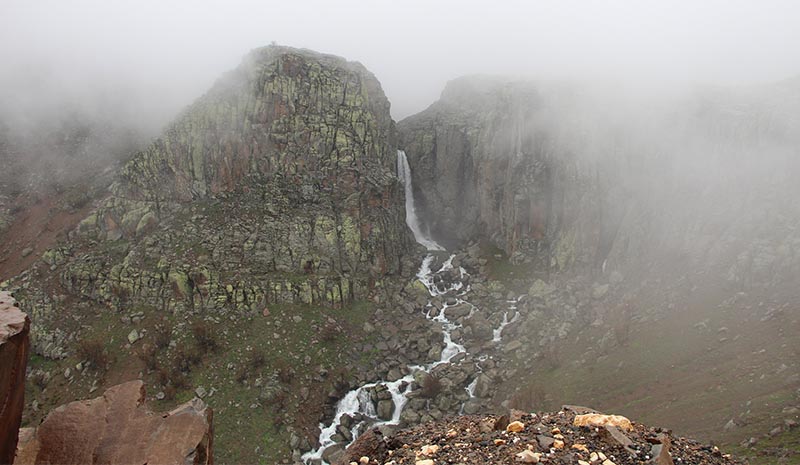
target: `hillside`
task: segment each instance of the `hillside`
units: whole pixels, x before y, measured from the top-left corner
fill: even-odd
[[[402,187],[395,175],[394,124],[389,115],[389,105],[376,79],[359,64],[305,50],[269,47],[252,51],[238,68],[222,77],[209,92],[184,111],[152,145],[132,157],[118,172],[108,197],[98,203],[69,234],[45,253],[29,270],[3,284],[33,318],[33,379],[29,386],[26,422],[35,424],[51,407],[106,386],[142,376],[157,387],[157,400],[170,405],[206,391],[220,411],[243,409],[245,416],[224,414],[216,432],[222,440],[216,454],[225,463],[287,457],[290,435],[315,423],[327,392],[371,359],[353,348],[350,331],[388,301],[387,276],[399,276],[412,243],[402,218]],[[251,421],[252,436],[240,437],[241,421]],[[238,447],[238,441],[258,443],[266,439],[268,446]]]

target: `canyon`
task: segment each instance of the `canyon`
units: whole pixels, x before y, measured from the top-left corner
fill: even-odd
[[[213,455],[218,463],[334,463],[347,457],[345,448],[376,425],[386,437],[419,425],[441,425],[453,416],[560,409],[565,403],[587,404],[710,441],[748,456],[795,457],[800,388],[796,276],[800,275],[800,216],[796,175],[800,170],[800,85],[793,80],[746,90],[700,89],[676,99],[635,99],[605,86],[469,75],[450,82],[429,109],[395,123],[378,79],[359,63],[303,49],[271,46],[254,50],[182,113],[151,143],[121,139],[119,146],[139,145],[76,204],[67,198],[75,190],[52,191],[38,203],[10,188],[0,196],[0,285],[31,318],[31,349],[24,403],[8,410],[26,425],[47,429],[53,408],[104,391],[127,390],[125,416],[158,428],[155,414],[144,407],[143,383],[151,387],[151,404],[162,410],[188,409],[202,426],[190,440],[196,464],[211,456],[210,409],[214,410]],[[0,139],[3,158],[20,156]]]

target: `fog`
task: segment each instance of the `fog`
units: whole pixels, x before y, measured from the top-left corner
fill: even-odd
[[[555,410],[565,403],[588,405],[689,433],[739,442],[783,424],[782,407],[800,405],[800,182],[800,0],[278,0],[0,0],[0,288],[19,285],[39,335],[31,365],[55,372],[58,385],[35,387],[27,418],[33,426],[55,405],[83,396],[106,383],[95,360],[76,368],[75,345],[99,333],[100,354],[113,360],[108,380],[122,379],[123,371],[146,380],[165,402],[193,395],[194,383],[206,382],[209,403],[223,420],[214,427],[218,463],[278,463],[263,456],[321,436],[313,425],[339,408],[330,402],[366,380],[370,398],[387,405],[374,381],[417,390],[416,368],[436,359],[436,392],[409,396],[408,411],[421,420],[493,407]],[[311,49],[360,62],[377,77],[391,104],[394,132],[383,112],[338,88],[316,95],[244,69],[227,81],[280,88],[260,101],[231,84],[201,102],[149,149],[164,127],[253,49],[272,44]],[[415,226],[454,254],[412,264],[412,241],[398,216],[402,192]],[[212,332],[206,322],[228,325],[196,364],[182,361]],[[396,148],[407,154],[406,191],[392,180]],[[406,397],[392,404],[388,417],[401,415]],[[751,428],[727,431],[734,420]]]
[[[236,66],[246,51],[274,42],[331,53],[361,62],[376,74],[392,104],[393,117],[398,120],[423,109],[435,100],[448,80],[470,73],[510,74],[549,78],[604,79],[623,87],[705,83],[740,84],[772,81],[800,74],[800,7],[794,1],[534,1],[402,1],[195,1],[5,0],[0,4],[0,100],[5,113],[36,119],[68,105],[95,111],[121,111],[152,133],[211,85],[222,72]]]

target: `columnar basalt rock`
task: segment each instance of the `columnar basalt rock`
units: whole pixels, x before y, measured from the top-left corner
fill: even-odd
[[[253,50],[239,67],[222,77],[209,92],[184,111],[149,148],[135,155],[120,171],[109,198],[83,220],[64,245],[45,252],[32,279],[12,282],[25,288],[26,301],[36,301],[37,333],[53,329],[47,320],[57,314],[58,301],[38,283],[49,281],[70,295],[115,309],[141,305],[173,311],[223,310],[261,312],[266,305],[288,303],[341,307],[355,300],[376,299],[384,276],[401,272],[402,258],[414,244],[404,221],[403,187],[396,176],[396,137],[389,104],[376,78],[360,64],[306,50],[274,46]],[[66,349],[57,333],[33,341],[38,351],[56,357]]]
[[[435,239],[457,242],[483,237],[515,259],[537,260],[541,265],[565,268],[578,261],[592,261],[592,252],[600,238],[603,224],[597,192],[604,187],[597,182],[595,167],[591,162],[577,158],[572,141],[562,140],[547,118],[557,104],[542,95],[534,83],[475,76],[449,82],[440,99],[424,111],[398,123],[401,147],[405,149],[411,164],[420,212],[425,224],[429,224]]]
[[[212,465],[213,461],[213,443],[212,410],[197,398],[179,406],[169,412],[161,414],[153,413],[146,407],[144,384],[140,381],[132,381],[107,389],[101,397],[86,401],[76,401],[55,409],[34,432],[27,430],[21,440],[17,464],[54,464],[73,465],[131,463]]]
[[[800,127],[790,115],[797,114],[797,83],[787,83],[745,92],[723,92],[704,89],[679,99],[642,98],[602,86],[468,75],[448,83],[439,100],[424,111],[397,123],[399,139],[411,166],[419,217],[430,227],[435,240],[457,242],[480,239],[504,251],[514,262],[529,261],[549,270],[647,270],[675,264],[723,276],[744,286],[774,282],[782,276],[791,276],[800,265],[796,257],[797,205],[798,186],[791,174],[799,169],[795,150],[800,140]]]
[[[9,464],[13,462],[22,415],[24,407],[25,377],[28,358],[30,322],[26,314],[17,308],[14,300],[8,293],[0,291],[0,464]]]

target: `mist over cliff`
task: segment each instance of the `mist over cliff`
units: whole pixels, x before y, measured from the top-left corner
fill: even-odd
[[[232,1],[187,2],[9,1],[0,5],[0,294],[30,316],[30,347],[9,370],[22,371],[9,412],[28,428],[23,445],[62,444],[59,416],[79,410],[58,405],[123,390],[130,415],[165,419],[189,405],[198,415],[196,450],[166,455],[216,463],[289,463],[307,465],[387,462],[390,449],[398,462],[510,462],[600,463],[600,451],[617,465],[715,457],[716,463],[734,463],[728,451],[761,465],[796,459],[800,416],[800,201],[800,34],[797,5],[790,1],[574,1],[500,2]],[[572,423],[591,408],[662,427],[591,428]],[[101,440],[104,452],[145,447],[149,431],[127,444],[113,430]],[[82,457],[98,457],[95,443],[75,444]],[[142,406],[145,383],[155,411],[171,412],[163,418]],[[107,416],[89,414],[84,429],[107,424]],[[103,396],[90,405],[111,405]]]

